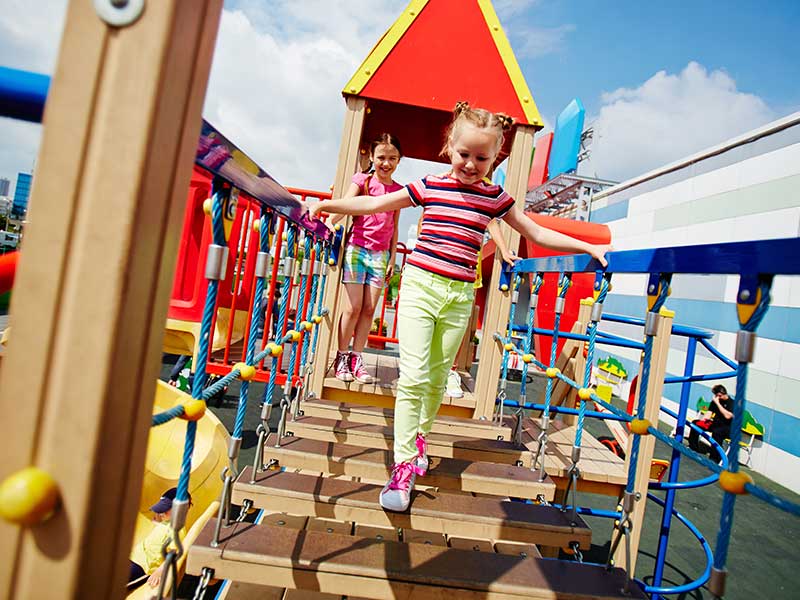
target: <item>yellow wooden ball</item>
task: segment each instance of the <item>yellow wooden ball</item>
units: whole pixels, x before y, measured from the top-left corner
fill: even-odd
[[[184,413],[181,418],[188,421],[197,421],[204,416],[206,409],[206,402],[201,399],[194,399],[196,400],[187,401],[184,405]]]
[[[270,351],[271,356],[276,357],[280,356],[283,351],[283,346],[270,342],[267,347]]]
[[[55,511],[59,502],[59,491],[55,480],[45,471],[36,467],[27,467],[7,477],[0,485],[0,517],[9,522],[24,526],[32,526],[47,520]]]
[[[534,358],[534,354],[524,354],[522,357],[523,362],[528,363],[529,363],[533,362]]]
[[[735,494],[740,495],[748,493],[744,486],[747,484],[752,484],[753,480],[751,476],[745,472],[741,471],[733,472],[727,470],[721,472],[719,476],[719,485],[724,491]]]
[[[202,207],[203,207],[203,211],[205,214],[210,216],[212,211],[212,201],[209,197],[209,199],[204,200]]]
[[[547,368],[545,372],[547,377],[552,378],[556,378],[560,372],[559,368],[551,367]]]
[[[234,369],[240,372],[239,378],[244,381],[252,381],[255,376],[256,370],[254,366],[247,364],[243,362],[239,362],[234,365]]]
[[[578,395],[580,399],[585,401],[591,399],[592,391],[590,388],[580,388],[578,391]]]
[[[630,431],[635,434],[642,435],[648,435],[648,429],[651,424],[649,420],[645,419],[633,419],[629,424]]]

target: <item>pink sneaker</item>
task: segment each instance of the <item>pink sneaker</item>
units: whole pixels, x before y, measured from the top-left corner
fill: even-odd
[[[391,477],[381,492],[379,500],[380,506],[386,510],[401,512],[406,511],[410,503],[410,496],[413,489],[418,468],[412,462],[403,462],[394,465]]]
[[[374,379],[368,372],[364,366],[362,354],[360,353],[351,352],[349,355],[349,367],[353,377],[357,382],[365,384],[374,383]]]
[[[350,382],[354,380],[350,367],[349,352],[337,352],[337,355],[334,364],[335,377],[341,381]]]
[[[415,463],[418,470],[417,474],[424,477],[429,467],[429,462],[427,454],[427,442],[425,437],[418,433],[416,439],[416,446],[418,451],[418,455],[415,460]]]

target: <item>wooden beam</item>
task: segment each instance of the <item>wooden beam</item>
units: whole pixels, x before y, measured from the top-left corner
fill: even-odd
[[[476,403],[473,418],[491,418],[497,389],[497,383],[502,356],[496,349],[492,336],[497,331],[505,331],[511,299],[510,293],[500,293],[498,287],[502,264],[500,253],[496,252],[493,264],[491,282],[487,291],[487,298],[483,323],[481,344],[483,350],[477,371],[475,391]],[[531,155],[535,130],[533,126],[518,126],[515,131],[508,166],[505,188],[516,200],[516,204],[520,209],[524,208]],[[500,224],[509,249],[518,250],[521,236],[504,223]]]
[[[110,27],[98,17],[90,3],[74,0],[68,7],[58,63],[49,93],[29,219],[12,304],[15,333],[0,378],[0,407],[6,416],[0,430],[7,443],[0,478],[32,464],[52,474],[58,485],[63,505],[49,521],[27,530],[0,524],[0,587],[5,598],[122,598],[139,496],[146,444],[182,211],[201,122],[201,111],[222,4],[221,0],[166,0],[149,4],[137,22],[125,27]]]
[[[310,382],[310,388],[318,397],[322,397],[325,373],[329,365],[328,358],[336,343],[338,323],[340,318],[343,289],[341,282],[341,269],[338,264],[329,268],[323,304],[329,311],[324,321],[325,325],[320,328],[314,368]],[[340,198],[347,189],[360,161],[360,145],[366,110],[366,99],[354,96],[346,96],[347,107],[333,191],[333,198]],[[352,219],[348,217],[342,222],[344,227],[349,227]]]
[[[662,308],[659,318],[656,336],[653,342],[651,363],[645,411],[645,417],[654,427],[658,426],[661,402],[672,328],[674,312]],[[650,471],[656,439],[650,435],[641,436],[636,472],[634,492],[641,495],[641,499],[635,503],[631,519],[632,524],[630,546],[631,550],[630,575],[634,577],[639,545],[647,501],[646,497],[650,476]],[[620,544],[615,557],[616,564],[621,566],[625,564],[624,544]],[[629,434],[627,448],[631,448],[633,434]],[[630,454],[629,452],[625,465],[626,473],[629,467]],[[638,381],[641,384],[641,365]],[[639,389],[637,385],[637,400]]]

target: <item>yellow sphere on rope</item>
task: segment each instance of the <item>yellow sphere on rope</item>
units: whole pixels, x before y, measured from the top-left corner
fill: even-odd
[[[589,388],[581,388],[579,389],[578,390],[578,395],[580,399],[586,401],[591,399],[592,394],[592,390]]]
[[[296,342],[300,340],[301,335],[299,331],[295,330],[289,330],[286,335],[292,340],[290,341]]]
[[[260,232],[261,225],[261,221],[257,219],[253,221],[252,228],[254,232]]]
[[[548,367],[545,372],[547,377],[551,378],[555,378],[560,374],[560,370],[558,368],[554,367]]]
[[[726,470],[719,473],[719,486],[725,491],[734,494],[740,495],[748,493],[744,486],[747,484],[752,484],[753,480],[751,476],[745,472],[741,471],[733,472]]]
[[[287,241],[288,237],[288,233],[287,231],[283,231],[282,234],[282,238],[281,236],[282,241]]]
[[[41,523],[50,517],[55,511],[59,502],[59,489],[54,479],[45,471],[36,467],[27,467],[7,477],[0,485],[0,517],[7,521],[18,525],[31,526]]]
[[[532,363],[534,359],[534,355],[532,354],[525,354],[521,357],[524,363]]]
[[[312,321],[316,324],[320,324],[322,321],[322,316],[318,315],[316,315],[312,317]]]
[[[650,421],[646,419],[633,419],[629,424],[630,431],[635,434],[640,435],[648,435],[648,429],[651,425]]]
[[[283,348],[282,346],[272,342],[267,344],[267,349],[269,349],[271,356],[276,357],[280,356],[283,352]]]
[[[514,349],[514,345],[511,343],[508,343],[504,344],[504,350],[507,351],[513,351]]]
[[[313,327],[313,323],[312,323],[308,321],[302,321],[300,325],[301,329],[303,329],[306,331],[311,331]]]
[[[212,201],[209,197],[208,199],[204,200],[202,207],[205,214],[210,216],[212,212]]]
[[[255,367],[244,362],[239,362],[234,365],[234,370],[238,370],[240,374],[239,377],[242,381],[252,381],[255,376],[256,372]]]
[[[204,416],[206,409],[206,402],[201,399],[195,399],[184,403],[184,414],[179,418],[189,421],[197,421]]]

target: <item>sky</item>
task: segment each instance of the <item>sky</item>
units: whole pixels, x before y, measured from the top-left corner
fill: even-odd
[[[587,125],[596,129],[590,159],[580,164],[579,172],[613,180],[624,180],[726,140],[768,122],[800,110],[800,81],[796,60],[800,53],[800,1],[713,0],[664,2],[572,0],[494,0],[494,4],[546,125],[551,127],[560,111],[576,96],[587,109]],[[334,177],[344,115],[342,88],[379,38],[407,5],[407,0],[226,0],[203,115],[283,185],[326,190]],[[0,0],[0,65],[50,74],[54,71],[67,0]],[[0,176],[12,179],[12,194],[17,172],[30,170],[35,162],[42,127],[0,118]],[[441,166],[404,160],[394,178],[402,183],[430,172],[441,172]],[[468,68],[468,39],[452,53],[458,68]],[[415,211],[403,211],[399,238],[416,219]]]

